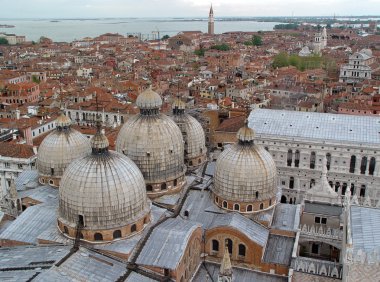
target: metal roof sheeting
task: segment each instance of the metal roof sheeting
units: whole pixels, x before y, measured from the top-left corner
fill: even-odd
[[[256,131],[256,136],[264,135],[279,138],[294,138],[312,141],[317,140],[335,143],[347,143],[366,144],[380,146],[380,118],[371,116],[363,116],[336,114],[305,112],[278,110],[260,109],[253,110],[249,117],[249,126]]]
[[[367,252],[371,252],[376,248],[380,248],[380,209],[370,208],[369,207],[351,206],[351,231],[353,242],[354,250],[358,250],[361,249]]]
[[[195,230],[202,226],[197,223],[176,218],[177,219],[169,219],[156,227],[150,236],[136,261],[137,264],[146,265],[170,269],[175,269],[182,257],[187,246],[189,238]]]

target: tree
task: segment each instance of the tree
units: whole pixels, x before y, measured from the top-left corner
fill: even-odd
[[[168,35],[164,35],[162,38],[162,40],[166,40],[170,38],[170,36]]]
[[[213,49],[221,51],[228,51],[230,50],[230,46],[226,44],[223,44],[219,45],[215,45],[211,46],[211,49]]]
[[[40,81],[36,75],[32,75],[32,81],[35,83],[39,84],[40,82]]]
[[[0,37],[0,45],[9,45],[9,43],[7,39],[3,37]]]
[[[262,39],[261,37],[257,35],[253,35],[252,40],[252,45],[255,46],[261,46],[262,44]]]
[[[194,51],[194,54],[198,56],[202,56],[203,58],[205,51],[205,49],[201,48],[202,49],[198,49]]]
[[[272,65],[274,68],[278,68],[282,67],[287,66],[289,65],[288,58],[288,54],[284,52],[282,52],[280,53],[274,57],[274,59]]]

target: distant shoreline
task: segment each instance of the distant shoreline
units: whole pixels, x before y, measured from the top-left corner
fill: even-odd
[[[0,28],[14,28],[15,26],[14,25],[0,24]]]

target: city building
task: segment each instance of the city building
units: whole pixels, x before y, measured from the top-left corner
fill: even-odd
[[[353,83],[357,83],[362,81],[371,79],[372,67],[371,67],[375,62],[375,58],[372,54],[372,51],[369,49],[362,49],[362,50],[353,54],[349,56],[348,64],[342,65],[340,69],[339,82]]]

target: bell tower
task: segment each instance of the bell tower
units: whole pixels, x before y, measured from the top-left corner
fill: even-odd
[[[209,11],[208,28],[208,34],[213,35],[214,33],[214,17],[212,5],[211,3],[210,11]]]

